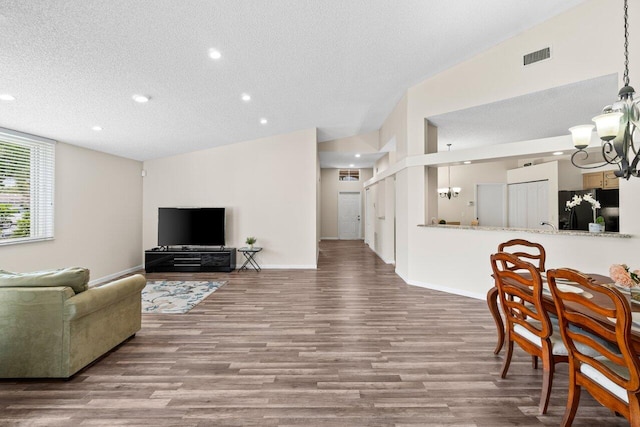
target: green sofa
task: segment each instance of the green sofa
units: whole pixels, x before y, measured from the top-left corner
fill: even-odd
[[[146,283],[144,276],[135,275],[92,288],[88,287],[89,270],[78,268],[69,268],[61,270],[23,274],[0,271],[0,378],[68,378],[136,333],[141,327],[141,292]]]

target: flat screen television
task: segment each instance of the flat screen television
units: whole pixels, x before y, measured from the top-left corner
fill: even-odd
[[[191,208],[161,207],[158,211],[158,246],[165,246],[190,245],[195,246],[225,246],[225,208]]]

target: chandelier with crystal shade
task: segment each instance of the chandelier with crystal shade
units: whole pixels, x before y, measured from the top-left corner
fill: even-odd
[[[458,197],[461,191],[461,187],[451,187],[450,165],[448,168],[448,187],[438,188],[438,193],[441,198],[446,198],[450,199],[453,197]],[[448,151],[450,151],[451,144],[449,142],[448,147]]]
[[[609,164],[617,165],[619,169],[614,171],[615,176],[629,180],[630,176],[639,177],[638,165],[640,157],[633,138],[636,131],[640,126],[640,109],[638,104],[640,100],[633,100],[634,90],[629,84],[628,49],[628,7],[627,0],[624,0],[624,56],[625,56],[623,81],[624,85],[618,94],[619,100],[613,104],[605,107],[600,115],[593,118],[598,135],[602,141],[601,148],[604,162],[596,165],[586,165],[577,163],[576,159],[586,160],[589,154],[586,150],[590,142],[594,125],[581,125],[570,128],[574,145],[579,150],[572,154],[571,159],[573,166],[584,169],[595,169]]]

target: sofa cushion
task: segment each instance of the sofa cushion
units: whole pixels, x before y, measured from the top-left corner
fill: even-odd
[[[76,294],[84,291],[88,289],[89,275],[90,273],[88,269],[77,267],[70,267],[61,269],[26,273],[17,273],[0,270],[0,287],[47,287],[66,286],[71,287]]]

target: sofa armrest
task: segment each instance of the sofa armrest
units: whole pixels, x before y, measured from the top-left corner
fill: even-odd
[[[116,302],[123,299],[132,294],[136,293],[140,293],[146,284],[146,279],[141,275],[137,274],[121,279],[117,280],[101,286],[92,288],[84,292],[78,294],[65,301],[65,319],[69,320],[82,317],[99,310]]]

